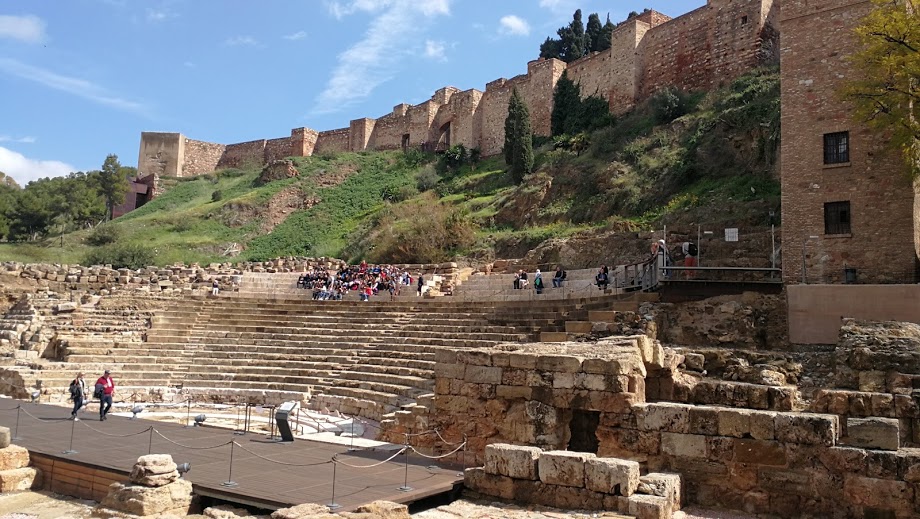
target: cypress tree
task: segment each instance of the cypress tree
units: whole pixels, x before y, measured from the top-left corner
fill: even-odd
[[[504,155],[513,179],[518,183],[522,181],[524,176],[532,172],[534,159],[532,145],[532,129],[527,106],[515,86],[512,91],[508,107],[508,113],[505,123],[505,138]]]
[[[586,36],[585,36],[588,52],[596,52],[601,50],[599,47],[603,37],[603,27],[596,12],[589,15],[586,30]]]
[[[553,98],[553,109],[551,115],[551,135],[556,136],[564,134],[572,134],[577,132],[581,115],[581,97],[580,86],[572,81],[565,70],[557,82]]]

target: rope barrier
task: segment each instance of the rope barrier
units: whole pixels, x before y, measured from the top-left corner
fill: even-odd
[[[24,408],[21,408],[22,412],[28,416],[32,418],[41,422],[66,422],[70,420],[59,418],[41,418],[34,415],[29,412]]]
[[[419,451],[413,447],[409,446],[410,449],[419,455],[425,458],[430,459],[442,459],[452,455],[459,451],[466,446],[466,442],[464,442],[457,447],[457,448],[450,452],[443,455],[437,456],[430,456],[423,453]]]
[[[450,442],[445,439],[440,433],[438,429],[435,429],[435,433],[436,433],[438,437],[444,444],[453,446],[454,445],[466,444],[466,440],[464,439],[459,440],[461,441],[455,442]]]
[[[21,405],[17,405],[16,407],[8,409],[0,409],[0,411],[11,411],[16,410],[21,408]]]
[[[94,432],[103,436],[112,437],[129,437],[147,433],[153,428],[150,426],[143,430],[135,433],[126,434],[122,435],[113,434],[104,432],[93,427],[87,424],[81,420],[81,423]]]
[[[194,450],[206,450],[213,449],[225,446],[235,442],[232,441],[226,442],[221,444],[207,447],[195,447],[182,444],[174,441],[165,436],[157,430],[155,429],[152,431],[168,442],[183,448]]]
[[[332,460],[325,461],[305,464],[298,464],[279,461],[271,459],[256,453],[244,447],[240,444],[236,442],[236,447],[237,447],[252,455],[264,460],[270,462],[286,466],[297,467],[302,467],[317,466],[332,463]]]
[[[363,466],[353,465],[349,464],[337,459],[337,455],[333,456],[331,461],[336,464],[340,464],[347,467],[359,469],[370,468],[376,467],[392,461],[393,459],[406,452],[407,449],[404,447],[397,452],[389,458],[377,463],[369,465]]]

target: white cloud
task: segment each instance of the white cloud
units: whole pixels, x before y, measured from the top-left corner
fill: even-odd
[[[259,45],[259,42],[254,37],[247,35],[242,36],[238,36],[226,39],[224,44],[228,46],[250,46],[254,47]]]
[[[338,5],[346,10],[340,12],[370,11],[384,4],[387,8],[371,22],[363,38],[338,56],[338,63],[324,90],[317,98],[313,113],[327,113],[334,112],[369,96],[377,86],[391,79],[398,68],[401,59],[408,54],[403,48],[404,42],[425,31],[433,17],[450,14],[450,0],[380,0],[373,2],[357,0],[343,6],[338,1],[328,5]]]
[[[283,36],[283,38],[287,40],[294,41],[303,39],[307,37],[307,32],[302,30],[297,32]]]
[[[143,104],[113,95],[101,86],[83,79],[61,75],[49,70],[40,68],[7,58],[0,58],[0,72],[35,82],[47,87],[74,95],[102,105],[108,106],[124,111],[137,113],[141,115],[149,116],[148,108]]]
[[[389,0],[353,0],[346,2],[335,0],[327,0],[325,3],[327,9],[331,15],[337,19],[340,19],[356,12],[374,12],[389,7],[392,2]]]
[[[20,186],[24,186],[30,181],[48,177],[65,176],[78,170],[70,165],[60,161],[31,159],[19,153],[0,146],[0,170],[15,180]]]
[[[178,17],[178,15],[168,9],[160,9],[146,8],[146,19],[148,22],[155,23],[162,22],[170,18]]]
[[[445,53],[445,45],[443,41],[426,40],[424,56],[437,61],[447,61]]]
[[[523,19],[514,15],[509,15],[501,17],[500,21],[500,33],[521,36],[526,36],[530,34],[530,25]]]
[[[0,15],[0,39],[7,38],[22,41],[28,43],[41,43],[47,38],[45,33],[46,23],[39,17],[32,15],[19,16],[5,15]]]
[[[0,135],[0,142],[24,143],[27,144],[35,143],[37,140],[36,138],[31,136],[27,136],[19,138],[12,137],[8,135]]]

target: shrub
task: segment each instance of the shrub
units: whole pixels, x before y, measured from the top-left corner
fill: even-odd
[[[431,162],[435,159],[434,154],[425,151],[418,147],[411,147],[404,150],[403,158],[405,165],[411,168],[415,168]]]
[[[394,206],[379,219],[374,238],[375,244],[369,259],[378,262],[413,263],[430,263],[444,261],[454,256],[457,251],[474,244],[476,227],[467,214],[447,205],[438,203],[433,194],[429,193],[416,203],[410,203]]]
[[[427,191],[435,188],[440,180],[440,177],[434,169],[435,168],[427,167],[418,172],[416,175],[416,186],[419,192]]]
[[[108,223],[97,227],[91,232],[87,239],[88,243],[93,246],[101,246],[116,242],[121,236],[121,229],[114,224]]]
[[[83,264],[90,266],[95,265],[100,265],[111,264],[113,268],[121,268],[138,269],[153,264],[156,255],[154,250],[139,244],[111,244],[90,251],[84,259]]]
[[[650,105],[656,121],[659,124],[663,124],[668,123],[688,112],[688,100],[685,94],[674,88],[666,88],[655,94],[650,100]]]
[[[223,196],[221,191],[220,190],[216,190],[212,193],[211,200],[213,202],[217,202],[221,200],[222,200]]]

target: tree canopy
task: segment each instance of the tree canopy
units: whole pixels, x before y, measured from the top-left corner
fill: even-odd
[[[569,63],[593,52],[597,52],[609,49],[612,31],[615,27],[610,21],[608,16],[606,24],[602,25],[596,12],[588,16],[587,31],[582,20],[582,12],[580,9],[575,11],[572,22],[566,26],[560,27],[557,31],[558,39],[548,37],[540,47],[540,58],[555,58]]]
[[[553,98],[553,109],[551,115],[551,136],[568,135],[574,135],[581,132],[594,130],[610,123],[609,105],[606,100],[597,95],[592,95],[582,98],[581,87],[570,79],[566,70],[557,82]]]
[[[504,156],[512,176],[518,184],[524,176],[532,172],[534,160],[533,151],[533,134],[528,107],[516,88],[513,88],[508,107],[508,114],[505,121],[505,129]]]
[[[844,94],[855,103],[855,116],[872,127],[890,135],[889,145],[901,152],[913,177],[920,177],[920,4],[915,0],[874,0],[875,7],[856,30],[861,49],[849,58],[856,72],[844,88]]]

